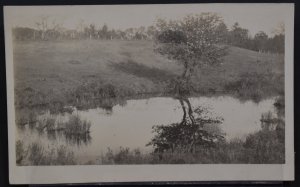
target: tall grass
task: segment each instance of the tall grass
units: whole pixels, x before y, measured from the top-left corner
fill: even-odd
[[[285,163],[285,151],[284,140],[278,131],[260,130],[262,131],[248,135],[245,142],[239,139],[235,139],[229,142],[222,142],[212,147],[202,146],[198,146],[195,152],[182,152],[182,150],[171,150],[159,153],[143,153],[138,150],[131,150],[128,148],[121,148],[115,152],[110,149],[108,149],[106,153],[101,156],[101,164],[281,164]]]
[[[36,129],[40,132],[47,131],[45,132],[58,131],[62,131],[66,134],[71,135],[78,135],[85,134],[90,132],[91,122],[81,119],[79,115],[75,114],[71,114],[73,115],[70,115],[67,121],[60,121],[55,118],[57,117],[52,116],[48,116],[42,119],[39,119],[37,122]]]
[[[106,164],[104,165],[113,164],[146,164],[151,162],[149,162],[151,159],[151,155],[145,154],[144,154],[138,149],[131,150],[128,148],[120,147],[119,150],[118,150],[114,152],[112,149],[108,148],[106,153],[100,157],[100,163],[97,164]]]
[[[37,121],[36,115],[37,117],[37,112],[34,110],[28,110],[22,109],[24,110],[20,110],[16,112],[16,125],[21,128],[25,126],[26,125],[30,125],[28,126],[33,127]]]
[[[87,120],[83,120],[78,116],[80,115],[71,115],[69,118],[69,119],[65,124],[64,132],[67,134],[71,134],[76,135],[85,134],[90,132],[91,122],[85,121]]]
[[[17,165],[37,166],[38,165],[72,165],[76,164],[75,158],[73,152],[66,150],[68,149],[64,146],[60,146],[57,148],[51,148],[50,150],[46,150],[39,142],[35,142],[29,145],[25,148],[25,147],[22,141],[17,141],[16,147]]]

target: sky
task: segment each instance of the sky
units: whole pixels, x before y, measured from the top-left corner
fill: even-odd
[[[50,23],[54,21],[66,28],[71,29],[77,29],[81,22],[87,25],[94,24],[99,28],[103,26],[103,24],[107,24],[109,28],[120,29],[124,29],[132,27],[148,26],[153,24],[157,18],[175,19],[179,19],[188,14],[195,14],[203,12],[213,12],[218,14],[223,18],[226,25],[230,28],[235,22],[239,23],[241,27],[248,29],[250,34],[252,36],[259,31],[263,31],[272,36],[272,32],[280,23],[284,23],[288,4],[174,4],[172,5],[101,5],[69,6],[38,6],[6,7],[4,11],[5,13],[5,21],[11,22],[13,26],[36,27],[35,23],[39,21],[42,16],[48,17]]]

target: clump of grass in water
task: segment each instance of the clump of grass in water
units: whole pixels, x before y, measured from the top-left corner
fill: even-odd
[[[74,135],[79,134],[77,135],[88,133],[90,132],[91,123],[85,120],[80,119],[79,115],[71,115],[69,119],[70,120],[65,123],[65,127],[64,132],[67,134],[72,134]]]
[[[85,134],[90,132],[91,122],[90,122],[86,120],[82,120],[79,115],[75,114],[71,114],[67,122],[57,121],[55,117],[51,116],[49,116],[43,119],[38,120],[36,127],[36,128],[39,132],[43,132],[45,129],[47,132],[56,131],[62,131],[67,134],[70,135],[78,135]]]
[[[51,116],[44,119],[41,119],[37,121],[36,130],[37,128],[38,132],[43,132],[45,130],[48,132],[57,130],[56,129],[56,124],[55,126],[56,119],[53,117]]]
[[[56,122],[55,118],[47,118],[45,122],[46,127],[45,125],[47,131],[54,131],[56,129],[55,124],[55,120]]]

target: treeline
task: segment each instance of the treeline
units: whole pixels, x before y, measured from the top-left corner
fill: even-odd
[[[17,27],[13,28],[13,36],[14,40],[41,40],[45,41],[52,40],[73,40],[88,39],[111,40],[115,39],[124,40],[152,40],[155,36],[157,27],[153,26],[146,27],[142,26],[138,28],[129,28],[124,30],[120,30],[110,29],[105,23],[101,28],[97,29],[96,25],[92,24],[88,26],[82,26],[77,29],[66,29],[61,26],[56,25],[51,27],[45,26],[45,23],[39,23],[39,27],[35,28],[21,27]],[[238,23],[236,23],[229,29],[225,23],[221,23],[218,27],[219,36],[221,36],[220,43],[235,46],[252,50],[260,52],[269,53],[284,53],[284,29],[281,29],[281,31],[276,33],[272,37],[268,36],[264,31],[260,31],[253,36],[250,35],[248,30],[244,28],[240,27]]]
[[[285,48],[284,42],[285,38],[284,33],[284,28],[280,28],[281,30],[276,32],[273,37],[268,36],[265,32],[261,31],[257,33],[252,37],[247,29],[240,27],[238,23],[235,23],[230,30],[229,30],[225,24],[221,24],[219,27],[219,32],[221,32],[222,39],[223,43],[224,43],[235,46],[252,50],[260,52],[269,53],[284,53],[284,46]]]
[[[125,30],[119,30],[109,29],[105,23],[101,29],[96,29],[96,27],[93,23],[81,29],[68,29],[56,27],[52,28],[41,29],[37,29],[25,27],[17,27],[13,28],[13,38],[16,40],[45,40],[43,41],[52,40],[67,40],[90,39],[96,39],[111,40],[115,39],[126,40],[151,40],[154,35],[155,30],[154,26],[144,27],[142,26],[138,28],[129,28]]]

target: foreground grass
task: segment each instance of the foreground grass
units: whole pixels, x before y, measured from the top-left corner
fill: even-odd
[[[138,149],[131,150],[128,148],[121,147],[118,151],[113,151],[108,148],[107,152],[98,159],[89,161],[84,165],[110,165],[114,164],[118,165],[127,164],[281,164],[285,163],[285,155],[283,131],[277,131],[262,130],[258,132],[250,135],[246,139],[246,141],[242,141],[238,139],[218,144],[213,147],[198,147],[195,152],[189,153],[176,150],[172,152],[154,153],[144,153]],[[22,141],[17,141],[16,146],[17,165],[73,165],[80,164],[75,158],[73,153],[69,151],[63,146],[46,150],[42,145],[37,142],[25,147]]]
[[[19,140],[16,144],[16,161],[17,165],[37,166],[38,165],[72,165],[76,164],[75,158],[73,153],[72,152],[67,150],[66,146],[61,146],[57,148],[47,149],[44,148],[40,143],[36,142],[35,142],[30,145],[26,147],[25,147],[23,142]]]
[[[17,109],[30,108],[46,108],[55,113],[64,111],[64,106],[71,105],[80,108],[93,108],[98,106],[109,109],[116,104],[124,103],[124,100],[140,97],[148,97],[167,94],[170,80],[177,75],[181,74],[182,67],[154,53],[152,41],[98,41],[89,40],[85,41],[43,42],[14,42],[15,97]],[[256,101],[272,96],[283,95],[284,69],[283,55],[263,54],[248,50],[235,47],[231,47],[228,54],[221,65],[213,67],[203,67],[197,72],[197,76],[193,78],[194,88],[194,94],[199,96],[230,95],[243,99],[251,99]]]
[[[191,153],[183,152],[179,150],[176,150],[172,152],[154,153],[142,153],[139,149],[131,150],[128,148],[121,147],[119,150],[114,152],[110,149],[107,150],[106,154],[102,155],[98,162],[89,162],[89,164],[281,164],[285,163],[285,158],[284,139],[281,138],[283,132],[262,130],[247,137],[246,141],[242,141],[238,139],[222,143],[212,147],[198,147],[195,152]]]

